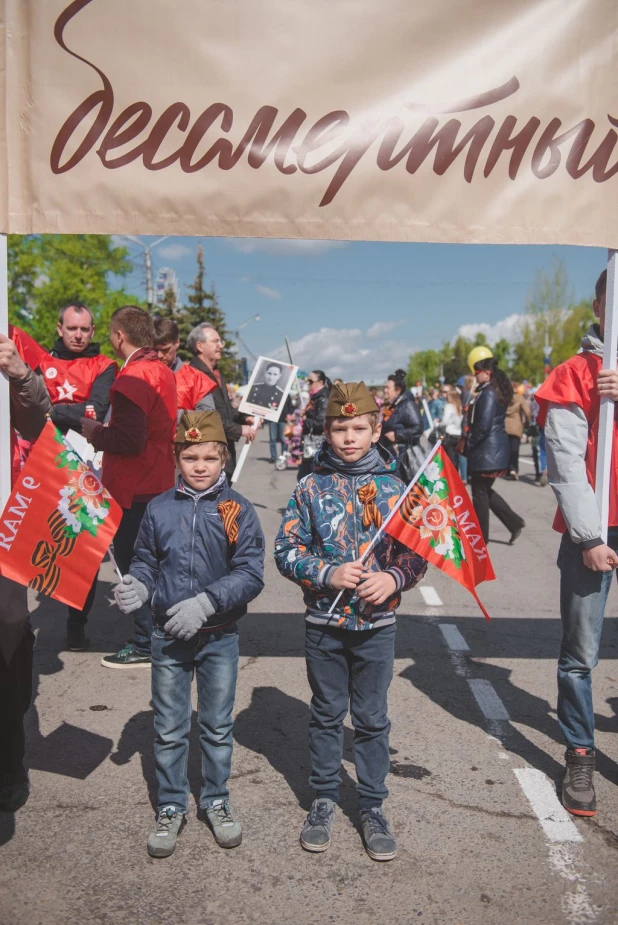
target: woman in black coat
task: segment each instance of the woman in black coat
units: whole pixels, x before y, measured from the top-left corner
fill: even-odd
[[[312,370],[307,380],[310,392],[310,398],[303,412],[303,457],[297,472],[298,481],[313,470],[313,456],[306,456],[308,442],[305,437],[323,437],[325,424],[327,406],[331,388],[331,382],[322,370]],[[316,444],[320,441],[312,440],[311,444]],[[314,451],[317,447],[312,446]]]
[[[495,479],[505,474],[509,465],[510,447],[505,428],[505,415],[513,394],[511,383],[505,373],[499,369],[495,358],[487,358],[473,365],[478,388],[468,408],[468,433],[467,444],[468,474],[471,482],[473,503],[485,541],[489,540],[489,510],[493,512],[510,532],[510,545],[514,543],[525,525],[524,521],[493,488]]]
[[[384,415],[384,420],[382,429],[383,437],[382,442],[397,456],[397,467],[396,474],[406,482],[410,480],[417,466],[410,466],[408,447],[413,450],[415,463],[422,463],[422,453],[418,449],[423,429],[421,416],[411,393],[406,390],[405,371],[399,370],[389,376],[384,391],[384,397],[388,404],[388,408]]]

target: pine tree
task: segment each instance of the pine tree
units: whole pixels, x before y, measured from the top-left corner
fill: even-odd
[[[161,318],[168,318],[179,323],[180,313],[177,303],[176,292],[172,286],[168,286],[165,291],[162,304],[156,305],[156,317]]]
[[[189,293],[186,300],[186,304],[176,317],[179,327],[181,347],[179,353],[182,359],[189,360],[192,356],[186,347],[186,340],[191,330],[200,323],[209,323],[217,330],[224,343],[225,349],[219,367],[227,379],[232,381],[238,377],[238,362],[233,351],[234,345],[228,334],[224,313],[219,306],[214,286],[209,290],[205,288],[205,269],[202,243],[198,244],[197,259],[198,270],[193,283],[187,286]]]

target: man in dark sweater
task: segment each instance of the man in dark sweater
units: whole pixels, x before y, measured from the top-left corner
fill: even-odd
[[[252,426],[254,418],[239,413],[233,408],[228,394],[226,381],[218,367],[224,348],[224,343],[216,329],[208,323],[203,323],[196,326],[190,333],[187,340],[187,347],[193,354],[190,365],[204,373],[218,386],[212,393],[215,409],[221,418],[227,440],[229,456],[225,469],[230,478],[236,465],[236,442],[243,436],[251,442],[256,436]]]

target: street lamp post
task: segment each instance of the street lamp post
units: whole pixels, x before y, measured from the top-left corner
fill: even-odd
[[[119,236],[127,239],[141,247],[144,251],[145,259],[146,277],[147,305],[149,312],[154,304],[154,295],[152,277],[151,251],[158,245],[169,238],[171,236],[164,236],[149,245],[144,244],[139,238],[128,234],[120,235]]]

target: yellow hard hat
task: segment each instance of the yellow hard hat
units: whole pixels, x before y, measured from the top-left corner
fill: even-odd
[[[485,345],[480,345],[473,348],[468,355],[468,362],[471,372],[474,373],[474,368],[475,364],[482,360],[493,357],[493,354],[489,347]]]

